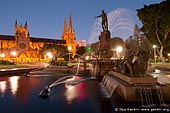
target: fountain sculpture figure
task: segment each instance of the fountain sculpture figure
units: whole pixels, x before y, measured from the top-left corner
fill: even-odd
[[[103,96],[108,98],[112,97],[113,92],[115,92],[120,96],[126,101],[130,102],[135,101],[141,101],[142,103],[142,107],[154,107],[158,106],[163,107],[168,107],[164,102],[164,100],[166,100],[170,98],[168,91],[170,89],[169,85],[167,85],[163,86],[159,83],[158,78],[150,76],[147,75],[148,63],[149,57],[152,47],[149,41],[140,30],[137,25],[135,25],[134,30],[134,35],[129,37],[125,42],[126,47],[125,52],[124,58],[116,59],[111,60],[108,56],[110,50],[110,30],[112,34],[113,27],[108,29],[108,25],[107,20],[106,15],[102,9],[102,14],[96,17],[102,17],[102,25],[103,31],[101,31],[101,33],[99,37],[99,43],[95,44],[97,45],[96,54],[96,60],[91,61],[92,65],[93,63],[93,68],[95,71],[94,75],[100,79],[101,77],[100,88],[101,90],[102,88]],[[113,20],[109,18],[108,18],[109,20]],[[99,31],[97,27],[95,28]],[[121,20],[120,17],[119,20]]]
[[[129,45],[129,43],[126,47],[127,50],[125,54],[124,61],[124,66],[123,73],[132,77],[137,76],[144,76],[147,69],[149,56],[149,51],[146,51],[142,49],[139,49],[137,53],[135,54],[133,50],[130,49]]]
[[[104,10],[102,10],[102,14],[98,16],[94,17],[96,18],[101,17],[102,19],[102,26],[103,30],[100,35],[99,37],[100,43],[100,47],[99,50],[101,59],[102,58],[104,58],[104,56],[108,56],[105,54],[109,54],[110,48],[111,50],[110,41],[110,31],[108,29],[108,21],[106,13],[105,14]]]
[[[150,43],[146,37],[140,37],[134,38],[130,37],[131,38],[127,39],[125,43],[126,43],[126,49],[124,57],[125,58],[121,60],[120,58],[119,62],[117,59],[117,62],[115,66],[116,67],[116,71],[119,73],[121,73],[128,76],[132,77],[145,76],[145,72],[147,71],[148,62],[151,48],[151,44]],[[139,38],[141,39],[139,40],[138,38]]]

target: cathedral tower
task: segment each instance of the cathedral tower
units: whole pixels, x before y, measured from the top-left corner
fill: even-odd
[[[64,19],[64,25],[62,37],[63,40],[66,40],[66,42],[65,46],[70,46],[71,48],[70,52],[72,53],[72,57],[74,57],[76,54],[76,40],[75,35],[72,24],[72,18],[70,14],[68,27],[67,29],[66,19]]]
[[[28,25],[26,21],[25,26],[22,26],[22,24],[20,25],[17,24],[17,20],[16,19],[14,31],[16,43],[17,48],[22,50],[26,50],[29,49],[29,44],[30,38],[29,36]]]
[[[15,29],[14,30],[15,36],[17,36],[18,37],[22,35],[26,37],[29,37],[29,34],[27,20],[24,27],[23,25],[22,27],[22,24],[20,25],[17,24],[17,20],[16,19],[15,25]]]

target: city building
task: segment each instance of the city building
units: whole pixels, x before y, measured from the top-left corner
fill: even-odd
[[[69,47],[68,48],[68,49],[72,55],[73,58],[76,54],[76,39],[72,24],[72,18],[70,14],[69,21],[68,27],[67,28],[66,19],[64,19],[64,28],[63,29],[62,40],[66,40],[66,42],[65,46]]]
[[[86,47],[87,45],[85,40],[80,40],[82,41],[77,42],[77,47]]]
[[[20,25],[17,24],[17,20],[15,23],[14,32],[14,36],[6,35],[0,35],[0,60],[6,60],[18,63],[22,63],[37,62],[44,62],[49,61],[48,57],[43,57],[39,54],[41,49],[42,48],[44,44],[48,44],[52,43],[53,44],[66,44],[66,42],[65,40],[51,39],[46,38],[30,37],[30,34],[28,30],[28,26],[27,21],[24,26]]]

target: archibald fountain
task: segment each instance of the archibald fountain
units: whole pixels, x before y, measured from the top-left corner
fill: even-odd
[[[164,102],[164,100],[168,100],[170,99],[170,95],[169,90],[170,90],[170,86],[159,83],[157,78],[150,76],[146,74],[148,67],[148,63],[150,52],[150,44],[147,38],[143,37],[143,40],[138,41],[138,42],[134,39],[128,39],[126,42],[126,48],[125,55],[123,59],[114,60],[110,60],[111,56],[109,55],[111,50],[110,45],[110,31],[108,30],[108,26],[106,13],[102,9],[102,14],[96,17],[102,17],[102,26],[103,30],[100,35],[99,38],[99,42],[100,44],[98,53],[100,54],[100,59],[97,59],[90,62],[93,64],[93,70],[95,70],[94,76],[95,76],[99,78],[103,78],[101,84],[107,89],[113,93],[113,91],[117,93],[119,95],[126,101],[130,102],[135,101],[141,101],[143,107],[149,107],[160,106],[167,107],[167,106]]]

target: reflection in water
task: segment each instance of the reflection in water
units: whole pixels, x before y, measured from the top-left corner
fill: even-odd
[[[74,99],[78,96],[78,92],[76,86],[66,85],[65,85],[67,89],[65,93],[66,99],[68,102],[69,103],[71,103],[73,99]]]
[[[85,83],[80,83],[76,85],[69,85],[65,84],[66,90],[65,94],[67,102],[70,104],[71,104],[74,99],[79,100],[79,101],[85,99],[87,95],[87,93],[85,89],[86,87]],[[82,78],[77,76],[73,76],[73,78],[69,79],[66,80],[68,81],[81,80]]]
[[[66,99],[68,102],[69,103],[71,103],[73,99],[77,97],[78,95],[77,88],[74,86],[65,84],[66,89],[67,89],[65,93]],[[73,81],[81,78],[79,77],[73,76],[72,78],[65,80],[68,81]]]
[[[167,75],[168,78],[170,78],[170,75]]]
[[[16,94],[19,86],[18,81],[20,77],[18,76],[11,76],[13,77],[9,77],[9,79],[11,91],[14,97]]]
[[[158,78],[158,82],[165,84],[170,84],[170,72],[169,71],[165,71],[157,69],[155,69],[155,72],[149,74],[149,75],[154,77],[157,78]]]
[[[155,72],[148,74],[154,77],[155,78],[160,76],[161,75],[161,71],[157,69],[155,69]]]
[[[7,86],[6,85],[6,81],[0,81],[0,93],[1,97],[3,97]]]

